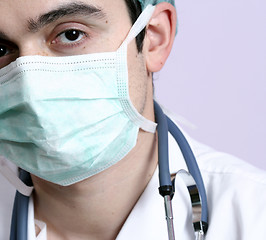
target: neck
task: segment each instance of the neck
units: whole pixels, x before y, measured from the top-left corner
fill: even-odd
[[[138,139],[137,146],[122,160],[115,165],[104,171],[83,181],[67,187],[63,187],[47,182],[36,177],[32,176],[35,188],[34,198],[35,214],[35,218],[46,222],[47,228],[48,239],[74,239],[97,239],[108,240],[115,239],[128,216],[154,173],[157,163],[157,147],[156,135],[140,131]]]

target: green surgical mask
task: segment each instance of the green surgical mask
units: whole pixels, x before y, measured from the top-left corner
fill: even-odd
[[[14,62],[0,70],[0,154],[14,163],[19,167],[45,180],[61,185],[71,185],[98,173],[113,165],[125,157],[136,144],[139,128],[154,133],[157,125],[141,116],[130,101],[128,86],[127,44],[146,26],[155,8],[149,5],[133,26],[126,39],[116,52],[110,52],[64,57],[27,56],[19,58]]]

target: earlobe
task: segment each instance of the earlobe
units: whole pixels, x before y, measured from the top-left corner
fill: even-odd
[[[156,72],[160,70],[163,66],[170,53],[172,47],[176,32],[176,12],[175,7],[168,3],[164,2],[157,5],[154,13],[146,29],[145,47],[146,59],[146,67],[149,72]]]

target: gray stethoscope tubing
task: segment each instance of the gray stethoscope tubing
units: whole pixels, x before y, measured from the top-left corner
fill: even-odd
[[[29,197],[24,195],[17,191],[16,190],[16,194],[14,203],[13,207],[12,218],[10,234],[10,240],[27,240],[28,235],[27,231],[28,231],[27,223],[28,225],[28,215]],[[26,185],[31,186],[32,186],[32,183],[31,178],[29,173],[23,170],[20,170],[19,177]]]
[[[154,101],[155,116],[157,124],[158,137],[159,171],[159,179],[160,185],[159,190],[160,194],[164,197],[165,203],[166,218],[168,227],[168,231],[169,239],[175,239],[174,235],[173,220],[172,209],[171,204],[171,200],[174,194],[174,188],[169,169],[168,139],[168,130],[176,141],[182,153],[186,163],[189,171],[195,181],[198,188],[202,206],[201,219],[199,223],[199,231],[201,230],[206,233],[208,226],[208,210],[206,193],[204,185],[201,174],[194,155],[186,139],[183,134],[180,130],[172,121],[172,120],[165,115],[159,105]]]
[[[155,115],[157,124],[159,156],[159,177],[160,185],[159,189],[160,193],[164,198],[166,203],[165,207],[168,215],[170,214],[168,221],[168,231],[172,232],[172,236],[169,232],[169,239],[174,239],[173,219],[171,213],[172,212],[171,205],[171,200],[174,194],[174,188],[169,170],[168,139],[168,128],[178,144],[186,162],[188,169],[195,180],[200,193],[200,195],[202,202],[202,206],[201,225],[203,225],[205,232],[207,231],[208,213],[206,193],[200,172],[194,156],[189,145],[181,131],[178,128],[163,112],[158,104],[154,100]],[[10,240],[27,240],[28,233],[27,232],[29,197],[23,195],[17,191],[16,194],[13,209],[10,233]],[[29,173],[23,170],[20,170],[19,178],[28,186],[32,186],[31,178]]]

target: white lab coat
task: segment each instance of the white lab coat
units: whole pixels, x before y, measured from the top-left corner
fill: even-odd
[[[189,138],[188,139],[195,154],[202,173],[208,198],[209,218],[209,229],[205,240],[262,240],[266,239],[266,209],[265,205],[266,195],[266,173],[256,168],[229,155],[217,152]],[[163,199],[158,192],[158,171],[157,169],[150,182],[129,216],[119,234],[116,240],[168,240]],[[175,229],[176,239],[189,240],[194,239],[194,234],[191,219],[191,204],[187,189],[181,178],[176,176],[176,191],[173,201],[174,225]],[[11,185],[5,180],[0,178],[1,195],[0,202],[0,240],[8,239],[14,192]],[[29,236],[28,240],[46,240],[46,227],[45,223],[34,220],[33,200],[31,199],[29,208],[28,227]],[[169,151],[171,172],[174,173],[183,168],[186,168],[183,158],[177,145],[171,137]],[[36,238],[35,233],[35,223],[43,230]]]

